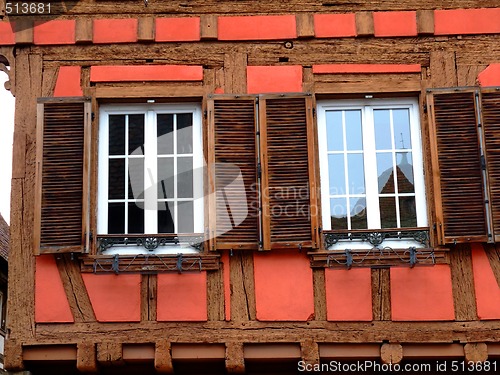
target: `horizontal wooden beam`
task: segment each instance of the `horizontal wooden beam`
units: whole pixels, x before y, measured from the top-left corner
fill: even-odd
[[[203,97],[204,93],[204,89],[201,82],[199,83],[181,83],[160,85],[142,84],[128,85],[100,86],[96,87],[95,94],[96,98],[100,99],[109,98],[118,98],[122,99],[131,98],[184,98],[188,97],[197,98]]]
[[[301,358],[301,349],[300,344],[296,343],[281,343],[277,344],[249,344],[244,346],[244,358],[247,359],[261,360],[264,359],[297,359]]]

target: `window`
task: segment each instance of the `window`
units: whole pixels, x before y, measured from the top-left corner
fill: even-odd
[[[102,106],[100,114],[99,146],[98,199],[98,234],[184,234],[203,233],[203,155],[200,108],[196,105],[151,105],[141,106]],[[112,247],[113,251],[120,248]]]
[[[318,103],[318,121],[321,185],[322,209],[323,214],[322,223],[324,230],[353,230],[426,227],[427,219],[420,130],[418,115],[418,102],[414,100],[372,100],[361,101],[331,101]]]

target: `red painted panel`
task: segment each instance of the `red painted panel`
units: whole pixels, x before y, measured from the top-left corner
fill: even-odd
[[[312,319],[314,314],[313,278],[308,255],[292,251],[275,252],[254,254],[254,270],[257,319],[261,321],[306,321]]]
[[[302,92],[302,66],[247,66],[247,91],[251,94],[263,93]]]
[[[341,270],[335,269],[325,269],[325,276],[326,295],[327,311],[327,320],[334,321],[372,321],[372,300],[371,277],[371,270],[367,268],[362,269]]]
[[[297,37],[296,24],[296,19],[294,15],[275,15],[271,16],[236,16],[218,17],[218,40],[258,40],[281,39],[293,39]]]
[[[140,321],[141,293],[141,275],[137,274],[118,275],[110,274],[101,275],[99,274],[83,273],[82,276],[90,298],[96,317],[99,322],[133,322]]]
[[[137,19],[95,19],[93,22],[93,43],[120,43],[137,42],[137,31],[138,23]]]
[[[397,321],[431,321],[454,320],[454,308],[452,290],[451,273],[449,265],[437,265],[428,267],[424,266],[412,268],[391,268],[390,273],[391,299],[392,320]]]
[[[156,19],[156,41],[160,42],[179,41],[196,41],[200,40],[200,17],[184,17],[182,18],[160,18]]]
[[[35,22],[34,27],[34,44],[43,45],[51,44],[55,45],[64,44],[75,44],[75,30],[76,20],[54,20],[46,22]]]
[[[443,10],[436,10],[434,13],[435,35],[475,34],[500,33],[500,8],[491,8],[489,9],[465,9]]]
[[[314,14],[314,23],[315,35],[317,38],[338,37],[352,37],[357,35],[356,30],[355,17],[355,13],[350,13],[346,14]]]
[[[486,254],[481,244],[472,244],[472,259],[474,280],[477,308],[478,318],[484,320],[493,319],[500,319],[500,288],[493,272]]]
[[[416,11],[402,11],[398,12],[394,11],[394,12],[373,12],[374,26],[374,35],[378,37],[401,36],[417,36]]]
[[[8,22],[0,22],[0,45],[11,45],[15,44],[15,34],[13,30],[14,25]]]
[[[180,274],[176,273],[158,274],[158,280],[157,321],[207,321],[207,295],[206,272],[198,273],[186,273]]]
[[[91,82],[120,82],[143,81],[199,81],[203,80],[203,66],[173,65],[149,65],[141,66],[135,65],[133,66],[92,66],[90,76]]]
[[[478,80],[481,86],[500,86],[500,63],[494,63],[496,64],[491,64],[484,70],[478,75]]]
[[[321,65],[313,65],[313,74],[355,74],[392,73],[421,73],[421,64],[323,64]]]
[[[62,323],[75,322],[72,314],[54,257],[51,255],[36,256],[35,281],[35,321],[41,323]]]
[[[81,88],[80,76],[81,76],[81,66],[60,66],[58,76],[54,91],[54,97],[77,96],[82,96],[83,92]]]
[[[227,321],[231,320],[231,303],[230,305],[231,300],[230,277],[230,271],[229,256],[228,252],[224,252],[221,256],[221,261],[223,268],[224,295],[225,319]]]

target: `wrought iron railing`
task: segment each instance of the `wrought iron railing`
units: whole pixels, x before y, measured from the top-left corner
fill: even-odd
[[[119,246],[122,247],[141,247],[152,252],[159,248],[169,246],[174,247],[184,245],[194,248],[202,252],[203,249],[204,237],[203,233],[197,233],[193,234],[156,234],[152,235],[148,234],[137,234],[115,235],[106,234],[96,236],[98,254],[101,254],[105,251],[113,247]]]

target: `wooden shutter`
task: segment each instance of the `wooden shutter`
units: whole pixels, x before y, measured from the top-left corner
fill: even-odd
[[[256,141],[256,117],[257,113],[255,97],[221,97],[208,100],[209,120],[209,158],[208,162],[210,193],[209,200],[210,249],[258,249],[260,241],[259,206]]]
[[[438,239],[440,244],[466,242],[473,241],[484,242],[488,241],[487,221],[485,213],[485,204],[484,185],[481,166],[480,148],[475,91],[450,91],[431,91],[427,97],[428,110],[430,121],[430,130],[432,161]]]
[[[37,253],[85,252],[89,250],[89,179],[91,112],[90,103],[82,98],[61,98],[57,99],[39,99],[37,114],[37,144],[35,222],[35,249]]]
[[[266,96],[261,98],[259,102],[260,122],[260,141],[262,168],[262,206],[263,242],[264,250],[279,248],[316,248],[317,218],[317,206],[315,200],[315,162],[313,116],[313,102],[311,96]]]
[[[482,112],[484,135],[485,151],[489,190],[489,198],[491,210],[492,225],[494,240],[496,242],[500,241],[500,91],[497,89],[483,89],[481,94]]]

